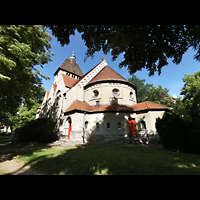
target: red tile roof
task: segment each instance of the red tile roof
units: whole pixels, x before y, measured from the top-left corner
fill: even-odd
[[[102,80],[119,80],[128,81],[120,75],[118,73],[108,66],[104,66],[106,67],[102,69],[89,83],[91,83]]]
[[[62,75],[65,86],[70,88],[74,86],[79,80],[73,78],[63,74]]]
[[[129,82],[123,77],[111,68],[109,66],[105,66],[89,83],[84,87],[88,87],[90,85],[100,82],[122,82],[129,85],[135,89],[137,92],[137,89],[135,85],[130,82]]]
[[[85,102],[77,100],[75,100],[69,107],[65,112],[65,113],[78,110],[82,111],[95,112],[100,111],[98,112],[109,111],[113,111],[118,112],[116,111],[131,112],[135,112],[145,110],[151,110],[155,109],[162,110],[166,110],[166,108],[157,104],[153,103],[148,101],[136,104],[132,106],[121,105],[117,104],[113,105],[110,104],[106,105],[99,105],[99,106],[97,109],[96,106],[91,106]]]
[[[147,101],[145,102],[139,103],[132,106],[135,112],[136,111],[137,111],[149,109],[166,109],[166,108],[160,105]]]

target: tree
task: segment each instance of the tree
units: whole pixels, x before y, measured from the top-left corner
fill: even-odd
[[[41,105],[44,96],[46,91],[45,90],[43,87],[39,86],[38,86],[36,91],[34,91],[33,97],[32,97],[27,100],[22,100],[22,104],[18,110],[17,110],[18,112],[14,115],[9,114],[9,118],[8,119],[4,125],[11,128],[11,130],[21,127],[27,123],[33,120],[35,120],[37,108]]]
[[[145,79],[138,79],[136,75],[132,75],[132,76],[128,81],[132,82],[137,88],[137,101],[138,103],[142,102],[147,101],[147,100],[170,108],[174,106],[174,101],[172,97],[168,94],[169,90],[166,88],[163,89],[161,85],[160,84],[157,88],[151,84],[145,84]]]
[[[185,82],[184,86],[181,91],[181,95],[184,95],[183,101],[183,105],[184,103],[186,110],[187,108],[187,114],[188,112],[190,116],[190,120],[195,120],[198,118],[200,118],[200,70],[193,75],[188,75],[186,74],[183,79],[184,83]]]
[[[43,27],[38,25],[0,25],[0,88],[0,119],[1,125],[5,124],[9,118],[10,115],[15,115],[18,109],[22,102],[22,100],[28,102],[30,98],[34,96],[34,92],[37,92],[37,87],[42,84],[42,78],[48,78],[40,73],[34,66],[39,65],[42,67],[50,61],[52,55],[49,50],[51,47],[50,43],[51,37],[45,30],[47,30]]]
[[[185,75],[183,79],[185,83],[181,91],[181,94],[184,95],[183,99],[178,99],[171,113],[165,113],[162,119],[158,119],[156,122],[156,126],[158,133],[161,137],[161,141],[165,147],[174,150],[178,150],[195,153],[200,153],[200,122],[199,124],[200,118],[200,71],[192,75]]]
[[[131,75],[133,76],[129,78],[128,81],[132,83],[136,86],[137,90],[137,102],[140,103],[146,101],[149,95],[150,95],[150,90],[152,86],[153,88],[153,84],[149,84],[147,83],[146,85],[145,80],[146,79],[140,79],[135,75]]]
[[[149,101],[153,102],[157,104],[164,105],[162,106],[168,107],[170,108],[174,106],[174,101],[172,97],[168,94],[169,90],[166,88],[163,89],[161,85],[157,85],[159,86],[157,88],[153,86],[153,87],[150,88],[150,93],[147,99]]]
[[[198,61],[200,61],[200,25],[47,25],[52,31],[53,35],[55,35],[62,45],[69,44],[70,40],[69,39],[70,35],[74,35],[76,30],[80,33],[82,33],[82,38],[85,42],[87,49],[86,58],[89,56],[93,57],[94,53],[101,50],[106,54],[110,52],[114,61],[121,53],[124,53],[124,60],[120,63],[119,67],[127,67],[130,74],[132,74],[141,69],[145,68],[149,71],[149,75],[154,75],[155,72],[161,73],[162,67],[168,64],[167,59],[171,58],[174,64],[178,64],[181,62],[183,54],[187,51],[189,47],[193,47],[197,52],[194,58]]]

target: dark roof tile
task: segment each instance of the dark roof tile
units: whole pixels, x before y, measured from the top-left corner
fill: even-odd
[[[79,65],[76,63],[73,65],[69,59],[65,59],[65,60],[62,64],[57,70],[54,75],[56,75],[58,73],[59,69],[61,69],[70,73],[74,74],[75,75],[79,75],[77,76],[82,77],[84,75]]]

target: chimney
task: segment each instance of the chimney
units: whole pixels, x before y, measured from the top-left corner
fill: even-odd
[[[73,66],[75,64],[75,60],[76,58],[74,54],[74,50],[72,54],[70,57],[70,61]]]

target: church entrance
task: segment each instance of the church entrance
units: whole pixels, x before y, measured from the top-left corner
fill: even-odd
[[[72,128],[72,121],[70,117],[69,118],[68,116],[67,121],[68,135],[68,139],[70,139],[70,135]]]
[[[136,136],[136,129],[135,118],[130,118],[128,119],[129,129],[129,135],[132,136]]]

